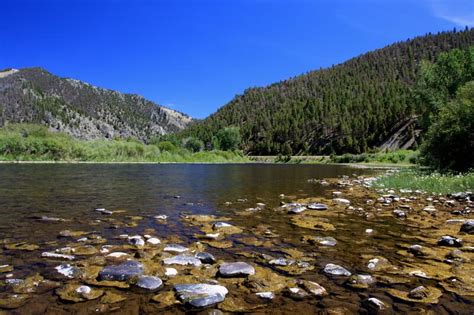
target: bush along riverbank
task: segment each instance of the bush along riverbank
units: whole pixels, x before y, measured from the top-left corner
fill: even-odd
[[[208,151],[202,151],[198,148],[194,150],[189,142],[183,142],[181,146],[167,141],[157,142],[153,144],[145,144],[135,139],[93,140],[78,140],[64,133],[49,131],[45,126],[26,124],[4,126],[0,131],[0,161],[57,161],[80,162],[147,162],[208,163],[235,163],[250,162],[240,151],[222,151],[218,150]]]

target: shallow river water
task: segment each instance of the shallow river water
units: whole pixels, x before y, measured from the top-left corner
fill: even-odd
[[[224,312],[327,314],[376,313],[447,313],[472,314],[474,310],[473,295],[444,288],[444,283],[467,273],[472,282],[472,262],[467,263],[470,268],[452,271],[453,266],[443,262],[444,256],[430,261],[409,255],[407,248],[415,243],[437,249],[430,237],[430,230],[439,218],[414,215],[415,221],[410,222],[393,215],[391,206],[386,207],[387,211],[375,211],[376,196],[369,196],[337,185],[334,179],[343,177],[372,176],[381,171],[326,165],[253,165],[49,164],[0,165],[0,312],[19,314],[78,314],[101,313],[132,314],[197,312],[203,314]],[[106,266],[121,264],[125,259],[139,261],[145,265],[146,274],[160,277],[163,281],[161,288],[153,292],[135,287],[133,278],[123,287],[119,284],[101,284],[97,279],[98,272]],[[201,309],[193,307],[180,299],[173,289],[175,284],[209,283],[226,286],[228,293],[223,302]],[[215,257],[216,263],[197,266],[164,266],[164,260],[177,254],[163,249],[167,244],[179,244],[189,249],[186,253],[209,252]],[[219,276],[218,268],[223,262],[245,262],[256,268],[256,275],[229,278]],[[415,302],[400,298],[388,291],[407,292],[421,285],[441,292],[430,302]],[[284,202],[303,202],[307,198],[330,205],[326,211],[305,210],[303,214],[288,214],[288,209],[279,207]],[[351,285],[349,275],[335,276],[323,272],[326,264],[336,264],[344,267],[354,275],[370,275],[375,280],[368,285]],[[69,284],[74,286],[85,285],[97,292],[96,296],[74,296],[79,300],[75,301],[60,293]],[[158,238],[161,244],[131,245],[126,235]],[[66,277],[56,271],[55,267],[66,263],[81,270],[81,276]],[[341,197],[349,199],[355,208],[333,204],[333,191],[342,191]],[[313,294],[305,281],[314,281],[326,289],[325,294]],[[318,236],[336,238],[336,246],[324,246],[313,239]],[[222,231],[212,226],[216,222],[227,222],[236,230]],[[74,259],[41,256],[45,252],[73,255]],[[375,297],[386,305],[381,310],[367,301]],[[270,262],[279,257],[291,261],[287,267]],[[257,292],[274,292],[273,300],[256,296]],[[125,258],[113,259],[107,255],[112,252],[125,252]],[[384,262],[374,268],[367,267],[374,257]],[[175,268],[178,274],[173,276],[165,274],[165,267]],[[410,201],[412,210],[424,206],[414,200]],[[202,236],[219,233],[214,241]],[[104,215],[98,208],[103,208],[114,213]],[[450,248],[432,255],[447,255]],[[447,272],[432,274],[434,270],[443,270],[445,264]],[[469,236],[465,236],[465,245],[471,245]],[[418,221],[428,223],[420,230]],[[328,184],[321,184],[320,179],[328,179]],[[320,224],[311,224],[316,216]],[[158,215],[167,215],[166,220],[160,219]],[[460,203],[453,206],[460,208],[465,206]]]

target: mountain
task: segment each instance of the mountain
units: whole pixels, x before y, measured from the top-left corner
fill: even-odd
[[[381,49],[375,50],[326,69],[317,70],[264,87],[251,88],[246,90],[206,119],[192,124],[183,132],[183,136],[197,136],[209,145],[217,131],[227,126],[237,126],[241,129],[244,150],[250,154],[259,155],[278,154],[325,154],[350,152],[356,153],[384,145],[391,147],[413,143],[413,138],[418,132],[415,124],[406,124],[411,121],[416,122],[416,107],[413,100],[412,89],[416,80],[420,62],[424,60],[434,61],[440,53],[456,48],[465,48],[474,44],[474,29],[429,34],[402,42],[398,42]],[[404,132],[400,135],[400,128],[404,128]]]
[[[9,69],[0,72],[0,126],[10,123],[18,123],[23,122],[44,124],[55,130],[63,131],[75,137],[83,139],[95,139],[119,137],[124,138],[132,136],[141,140],[146,141],[155,136],[180,131],[192,120],[189,116],[156,104],[138,95],[121,93],[116,91],[100,88],[81,81],[56,76],[40,68],[26,68],[21,70]]]

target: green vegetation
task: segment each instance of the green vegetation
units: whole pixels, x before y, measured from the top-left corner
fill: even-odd
[[[423,120],[424,127],[428,129],[421,149],[422,163],[443,171],[449,170],[460,171],[466,171],[474,167],[474,46],[469,49],[463,50],[456,49],[440,55],[435,64],[425,62],[422,66],[422,70],[417,88]]]
[[[460,32],[445,32],[434,35],[430,34],[404,42],[400,42],[365,54],[333,67],[310,72],[266,87],[248,89],[205,120],[192,124],[182,133],[182,137],[196,137],[204,141],[206,147],[212,147],[213,137],[222,129],[231,126],[239,127],[242,137],[242,150],[251,155],[306,155],[356,153],[365,152],[382,144],[403,123],[412,119],[421,109],[414,101],[414,89],[420,69],[420,61],[434,62],[441,53],[457,48],[464,49],[474,44],[474,29],[467,29]]]
[[[65,133],[57,132],[51,132],[44,126],[28,124],[11,124],[0,129],[0,160],[5,161],[80,161],[103,162],[213,162],[217,163],[230,162],[249,162],[248,158],[236,151],[210,151],[192,152],[182,147],[177,147],[169,140],[147,145],[142,143],[134,138],[130,138],[126,140],[100,140],[88,141],[75,139]]]
[[[218,131],[216,135],[213,139],[213,148],[227,151],[230,150],[237,150],[242,141],[240,131],[238,127],[227,127]]]
[[[368,163],[399,164],[416,164],[418,159],[418,152],[410,150],[399,150],[392,152],[379,152],[373,153],[351,154],[335,155],[331,156],[329,162],[334,163]]]
[[[376,188],[404,189],[419,190],[431,193],[435,193],[444,194],[457,192],[472,191],[474,188],[474,173],[472,172],[458,175],[433,173],[428,170],[414,169],[406,169],[394,174],[389,174],[380,178],[375,183]]]

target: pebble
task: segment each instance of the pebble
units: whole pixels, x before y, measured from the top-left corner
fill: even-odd
[[[102,214],[110,215],[114,213],[113,212],[105,209],[106,208],[99,208],[95,209],[95,211],[100,212]]]
[[[307,208],[311,210],[316,210],[321,211],[329,209],[327,208],[329,207],[325,204],[319,203],[311,203],[307,205]]]
[[[254,293],[259,297],[265,299],[270,299],[268,300],[274,299],[275,296],[273,292],[256,292],[258,293]]]
[[[255,274],[255,270],[252,266],[247,263],[243,262],[233,262],[231,263],[224,263],[220,265],[219,270],[219,275],[226,277],[239,277],[253,275]]]
[[[128,242],[132,245],[139,247],[143,247],[145,245],[145,241],[144,240],[141,236],[137,235],[129,237],[128,238]]]
[[[134,261],[127,261],[117,265],[113,265],[104,267],[99,273],[100,280],[117,281],[125,281],[130,279],[134,277],[142,275],[144,271],[144,267],[141,263]]]
[[[157,245],[161,243],[161,241],[157,238],[152,237],[147,239],[147,243],[148,243],[152,245]]]
[[[195,257],[199,259],[202,263],[207,264],[212,264],[216,262],[216,261],[215,257],[211,254],[206,252],[200,252],[196,254]]]
[[[340,198],[337,198],[333,199],[333,202],[337,203],[337,204],[345,206],[349,206],[351,203],[348,199]]]
[[[325,273],[337,276],[351,276],[351,272],[344,268],[340,266],[335,264],[330,263],[325,265],[324,271]]]
[[[166,269],[165,267],[165,275],[169,277],[175,276],[179,273],[178,272],[175,268],[171,268],[167,267]]]
[[[182,253],[188,251],[189,251],[189,249],[181,245],[177,244],[167,244],[163,250],[164,251],[169,252]]]
[[[61,254],[50,252],[44,252],[40,255],[43,257],[50,258],[64,259],[69,260],[74,260],[75,258],[75,256],[71,255]]]
[[[460,229],[460,232],[463,232],[469,234],[474,234],[474,220],[469,220],[462,224],[462,225]]]
[[[182,302],[190,305],[197,308],[201,308],[215,304],[224,301],[226,294],[227,296],[228,290],[223,286],[219,285],[215,285],[200,283],[202,284],[178,284],[174,285],[174,289],[177,293],[178,297]]]
[[[145,289],[150,291],[154,291],[160,288],[163,284],[162,280],[158,277],[154,276],[147,276],[141,275],[143,276],[139,276],[137,281],[135,285],[140,288]]]
[[[438,245],[442,246],[457,247],[461,247],[463,244],[462,239],[457,238],[450,236],[442,236],[438,241]]]
[[[172,264],[187,266],[185,265],[201,266],[201,261],[197,258],[193,256],[187,255],[178,255],[168,258],[164,259],[163,261],[165,265],[174,265]]]

